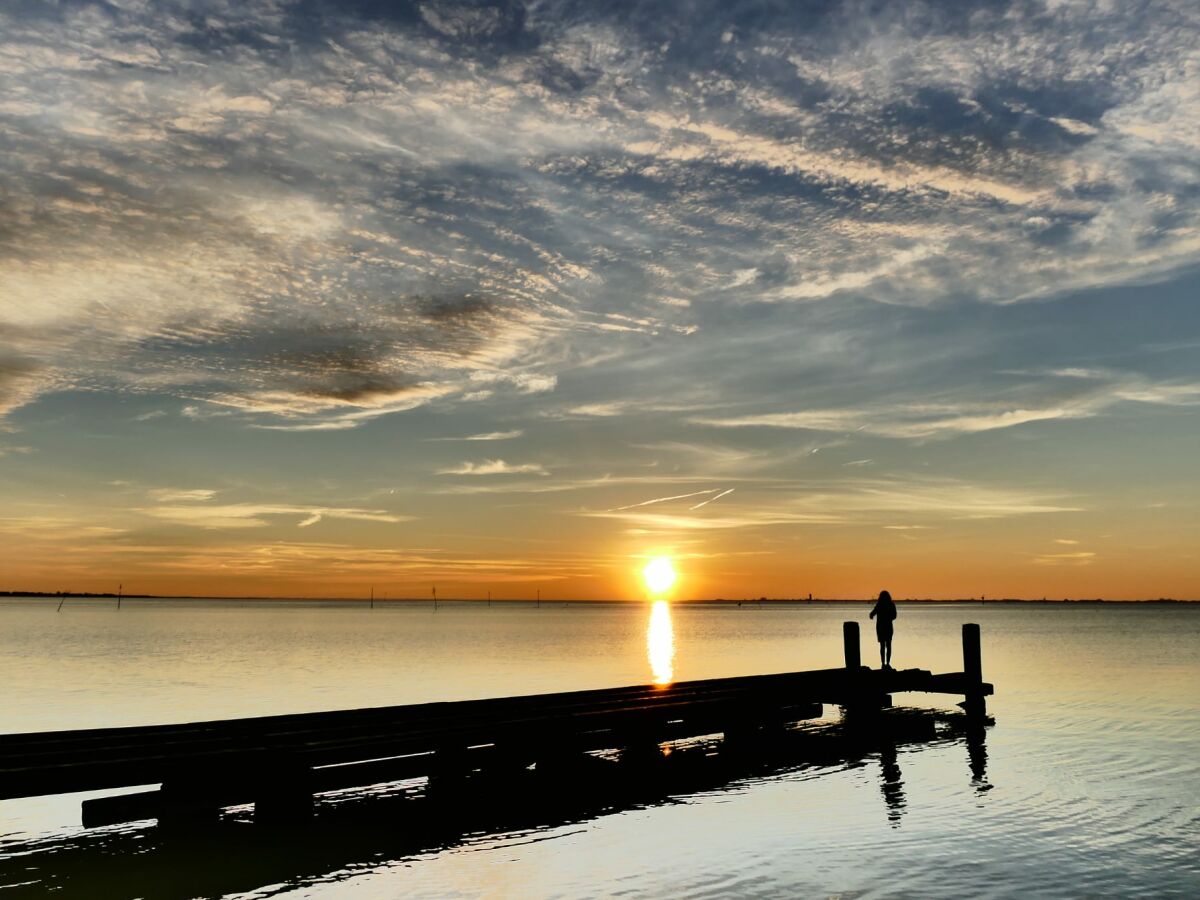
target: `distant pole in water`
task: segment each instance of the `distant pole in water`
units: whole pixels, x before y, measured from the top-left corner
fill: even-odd
[[[370,602],[370,608],[373,609],[374,607],[374,589],[372,585],[371,589]]]
[[[540,589],[538,589],[537,592],[537,607],[540,608]]]
[[[435,584],[432,588],[432,593],[435,612],[436,612],[438,608],[437,593]]]
[[[65,600],[65,595],[60,590],[60,602],[57,608],[56,612],[61,612],[62,607]]]
[[[119,584],[118,591],[118,604],[117,608],[120,609],[121,607],[123,588],[123,584]]]
[[[489,609],[491,605],[491,592],[490,589],[487,593],[487,602]]]

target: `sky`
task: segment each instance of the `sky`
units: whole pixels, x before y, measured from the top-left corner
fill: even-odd
[[[1200,597],[1200,365],[1200,5],[1182,2],[491,2],[11,0],[0,16],[0,589],[229,595],[447,597],[641,599],[638,570],[648,557],[671,556],[680,574],[674,597],[869,597],[885,587],[898,597]]]

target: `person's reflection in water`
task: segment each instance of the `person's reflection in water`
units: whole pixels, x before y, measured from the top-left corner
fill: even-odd
[[[881,668],[890,668],[892,650],[893,622],[897,616],[897,609],[888,590],[883,590],[870,613],[870,618],[875,619],[877,638],[880,644]]]
[[[887,818],[892,827],[899,827],[906,805],[906,801],[901,770],[898,764],[896,745],[886,741],[880,749],[881,777],[881,792],[888,809]]]

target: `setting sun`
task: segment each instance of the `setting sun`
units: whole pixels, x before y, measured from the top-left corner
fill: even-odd
[[[666,557],[655,557],[648,561],[642,571],[643,579],[649,591],[656,595],[663,594],[671,588],[677,579],[677,575],[670,559]]]

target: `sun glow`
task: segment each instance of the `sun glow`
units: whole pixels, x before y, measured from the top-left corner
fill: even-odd
[[[650,593],[654,595],[660,595],[666,593],[676,582],[677,576],[671,560],[667,557],[654,557],[647,562],[642,571],[643,580]]]

